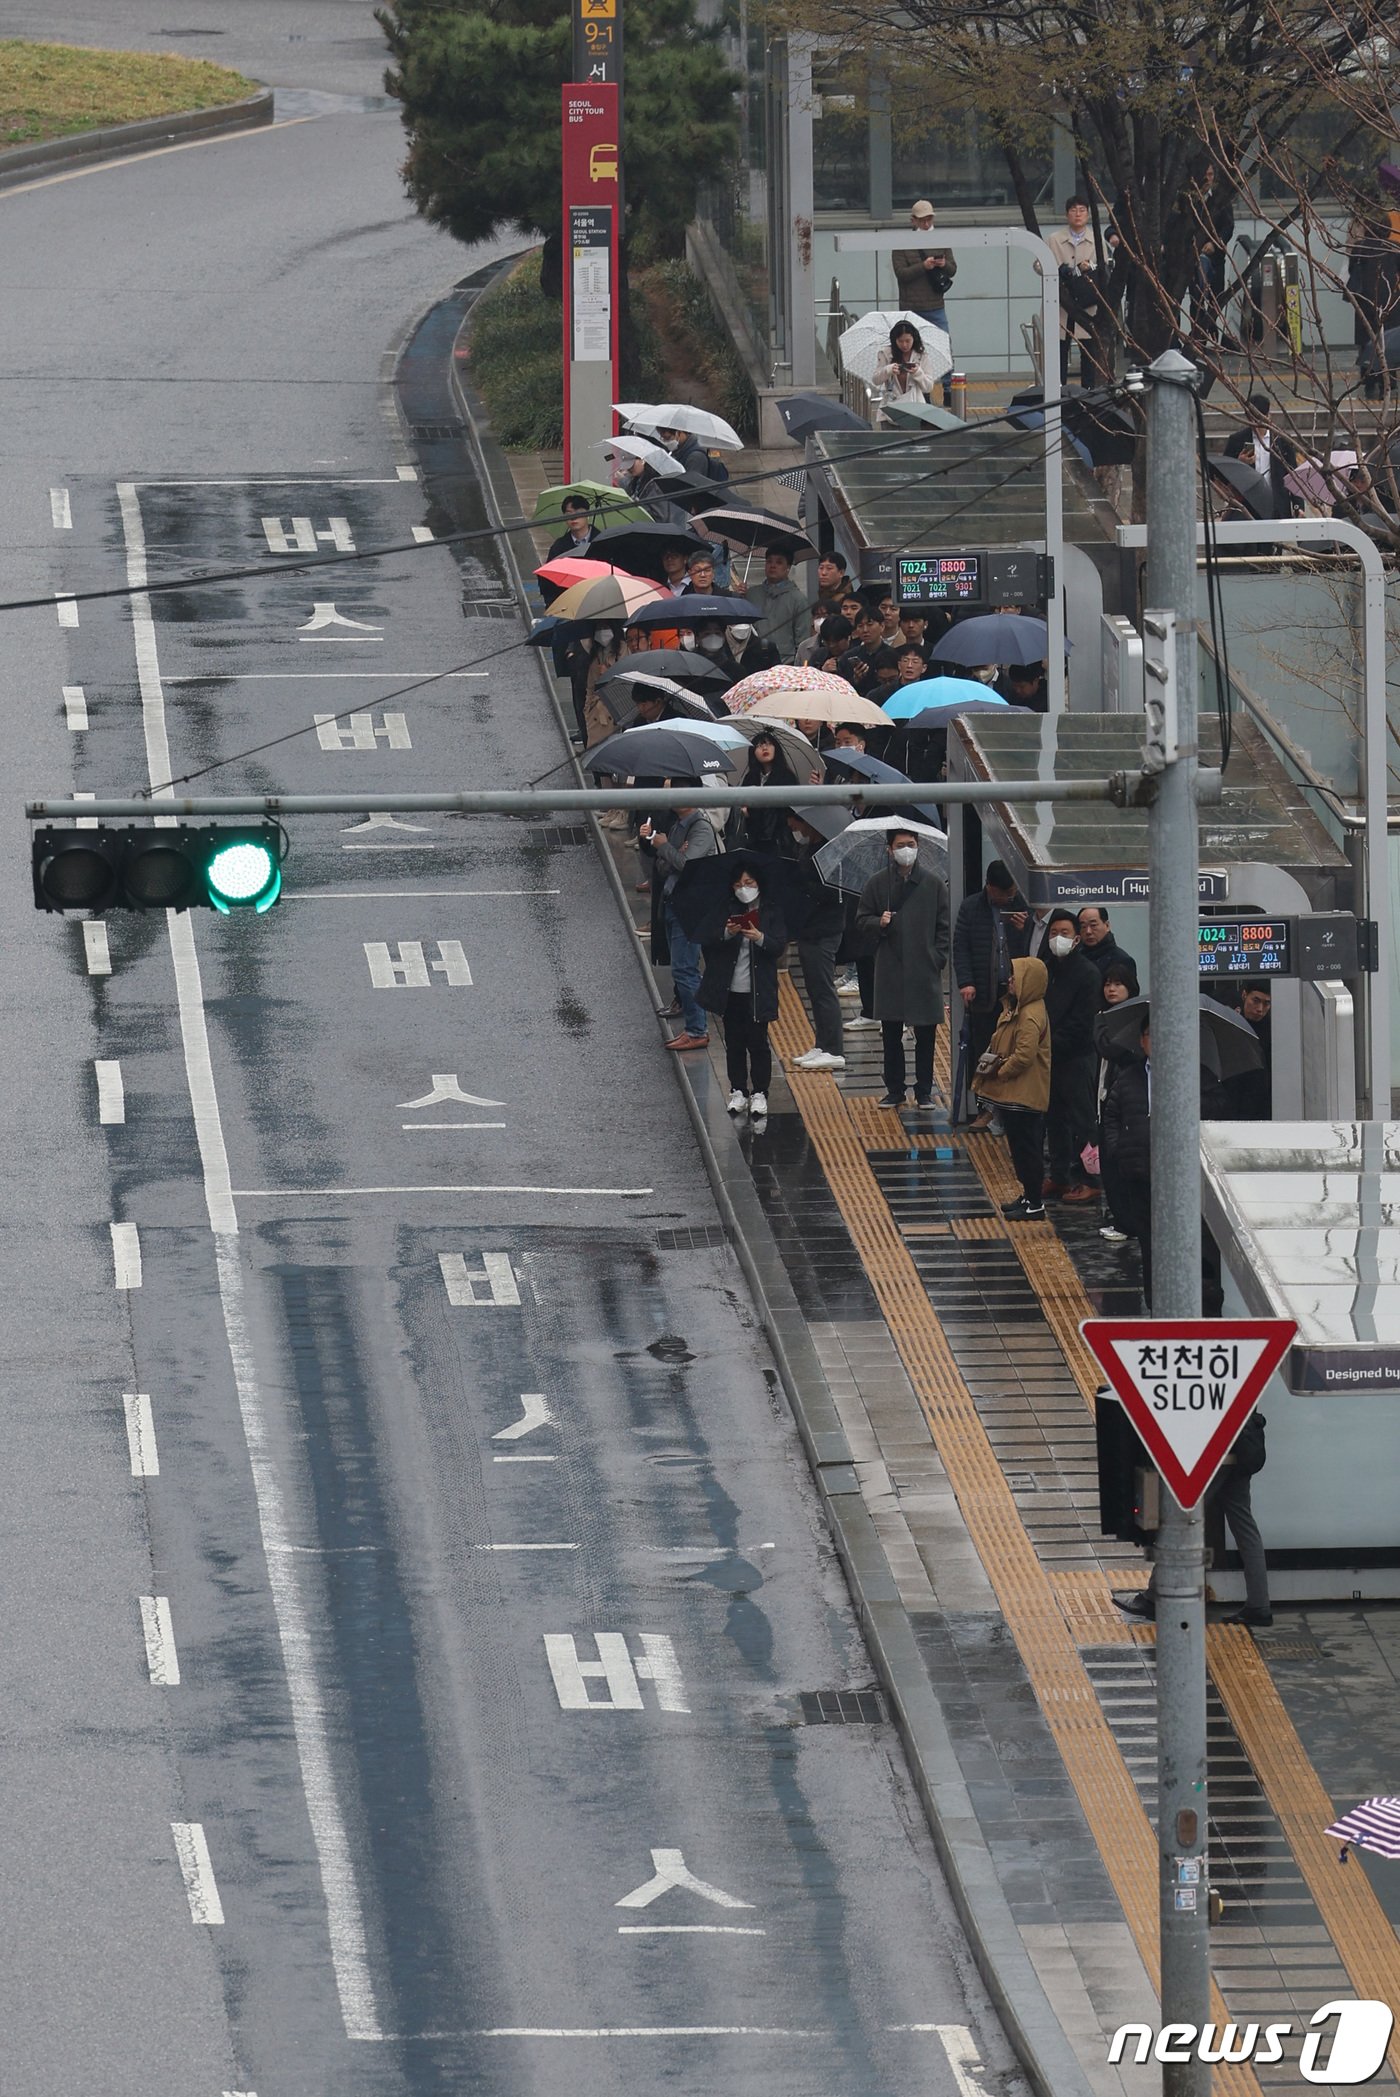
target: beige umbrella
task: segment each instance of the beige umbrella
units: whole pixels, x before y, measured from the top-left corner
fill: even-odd
[[[892,725],[891,716],[849,687],[844,696],[811,690],[777,691],[765,695],[755,714],[777,720],[807,720],[829,725],[846,723],[885,726]]]
[[[755,715],[742,715],[727,718],[726,725],[736,728],[752,744],[766,735],[770,736],[791,767],[799,783],[820,783],[826,774],[825,761],[814,745],[798,730],[784,721],[769,721]]]

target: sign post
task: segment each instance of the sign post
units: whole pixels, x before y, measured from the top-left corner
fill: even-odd
[[[612,434],[619,340],[620,90],[615,83],[598,85],[569,83],[562,90],[564,377],[565,460],[568,479],[597,478],[599,461],[589,448]]]

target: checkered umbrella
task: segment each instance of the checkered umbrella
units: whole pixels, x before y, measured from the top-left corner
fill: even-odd
[[[1400,1858],[1400,1797],[1378,1796],[1370,1798],[1336,1820],[1325,1832],[1342,1843],[1339,1861],[1345,1864],[1349,1847],[1360,1847],[1392,1859]]]

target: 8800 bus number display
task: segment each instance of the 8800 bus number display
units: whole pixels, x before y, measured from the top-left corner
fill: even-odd
[[[1292,972],[1291,924],[1287,918],[1244,918],[1201,922],[1199,929],[1199,959],[1201,976],[1221,977],[1287,975]]]

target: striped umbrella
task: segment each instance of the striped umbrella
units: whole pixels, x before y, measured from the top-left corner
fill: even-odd
[[[1400,1858],[1400,1797],[1378,1796],[1370,1798],[1336,1820],[1325,1832],[1342,1843],[1339,1862],[1346,1863],[1348,1847],[1359,1847],[1392,1859]]]

